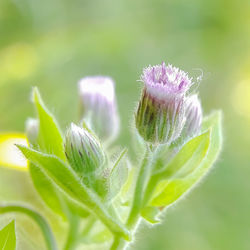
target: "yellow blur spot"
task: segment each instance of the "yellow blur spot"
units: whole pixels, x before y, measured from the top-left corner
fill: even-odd
[[[5,166],[18,169],[21,170],[27,170],[28,166],[27,160],[24,157],[20,151],[16,148],[15,144],[21,144],[27,146],[28,146],[28,143],[26,138],[23,134],[13,133],[2,133],[4,134],[0,134],[0,166]]]
[[[250,119],[250,79],[246,79],[248,80],[244,80],[238,83],[233,90],[232,94],[232,98],[231,101],[234,108],[236,112]]]
[[[38,63],[38,57],[36,53],[35,49],[28,44],[21,43],[17,43],[4,48],[0,52],[0,69],[1,81],[16,80],[21,80],[26,78],[33,74],[36,71]]]

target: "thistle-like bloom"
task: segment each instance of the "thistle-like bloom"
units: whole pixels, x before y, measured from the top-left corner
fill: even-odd
[[[105,161],[105,156],[99,141],[86,127],[84,128],[79,127],[73,123],[72,123],[70,127],[66,132],[65,147],[65,153],[68,160],[72,168],[81,176],[87,176],[103,166]]]
[[[186,94],[192,84],[192,79],[188,77],[187,73],[171,65],[166,66],[164,62],[162,65],[158,65],[144,69],[141,79],[144,84],[144,88],[142,92],[142,97],[139,104],[136,115],[136,126],[139,133],[144,139],[146,141],[156,144],[171,143],[179,137],[185,123],[185,104]]]
[[[83,116],[88,124],[95,132],[101,139],[108,140],[112,139],[118,134],[119,128],[119,118],[117,110],[117,105],[115,96],[114,83],[112,79],[108,77],[98,76],[92,77],[86,77],[80,80],[78,87],[79,87],[79,91],[81,104],[83,112]]]
[[[184,133],[186,133],[186,136],[192,137],[198,134],[200,130],[202,121],[202,109],[200,101],[197,94],[194,94],[186,99],[185,106],[186,106],[185,110],[186,122],[185,126]]]

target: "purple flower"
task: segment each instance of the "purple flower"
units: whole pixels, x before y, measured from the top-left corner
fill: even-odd
[[[158,65],[144,69],[141,80],[144,84],[144,87],[142,93],[142,97],[139,104],[136,116],[136,126],[140,135],[144,138],[144,140],[154,144],[161,143],[170,143],[177,139],[180,135],[186,120],[185,113],[185,101],[187,92],[193,84],[192,79],[188,77],[187,73],[171,65],[166,66],[164,62],[162,65]]]
[[[79,89],[80,99],[83,112],[83,116],[88,124],[97,134],[101,138],[105,140],[109,140],[113,138],[118,134],[119,128],[119,116],[118,116],[116,99],[115,97],[114,82],[111,78],[102,76],[92,76],[90,77],[86,77],[80,80],[78,85]]]
[[[162,101],[166,101],[170,98],[180,97],[184,95],[192,85],[192,79],[188,77],[187,73],[171,65],[166,66],[163,61],[162,65],[158,65],[151,67],[145,68],[141,77],[141,79],[144,83],[148,93],[153,97],[157,99]]]

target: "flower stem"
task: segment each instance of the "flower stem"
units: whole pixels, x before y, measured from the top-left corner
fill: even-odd
[[[133,229],[139,219],[140,213],[141,207],[142,209],[142,204],[144,192],[146,186],[150,175],[150,165],[149,155],[150,153],[149,148],[147,148],[145,154],[144,158],[143,158],[138,177],[137,182],[135,189],[132,206],[127,222],[127,226],[129,229]]]
[[[82,231],[80,235],[80,237],[84,238],[88,235],[91,230],[93,226],[96,221],[96,218],[94,217],[90,217],[89,220]]]
[[[50,227],[45,219],[38,213],[29,208],[23,206],[17,205],[2,206],[1,204],[0,209],[0,214],[2,214],[12,212],[16,212],[23,213],[30,217],[37,223],[41,230],[43,234],[48,250],[56,250],[57,248],[56,242],[53,234]]]
[[[110,250],[124,250],[126,245],[129,243],[123,239],[123,238],[118,235],[114,237],[114,240],[110,248]]]
[[[80,220],[80,218],[76,216],[72,215],[70,218],[69,223],[68,235],[66,243],[64,247],[64,250],[74,250],[76,246],[78,237],[78,232]]]

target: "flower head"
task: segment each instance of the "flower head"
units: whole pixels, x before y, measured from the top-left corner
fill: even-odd
[[[95,131],[100,138],[105,139],[109,139],[114,137],[117,135],[119,128],[119,118],[117,110],[116,98],[115,97],[114,82],[111,78],[107,77],[99,76],[94,76],[92,77],[86,77],[80,80],[79,85],[78,83],[80,99],[83,111],[83,115],[87,120],[88,125]]]
[[[164,102],[169,98],[177,97],[182,96],[186,93],[193,83],[192,84],[192,79],[188,77],[187,73],[171,65],[166,66],[164,62],[160,65],[152,66],[145,68],[141,77],[141,80],[144,82],[147,92],[153,97]]]
[[[141,79],[145,85],[142,93],[142,97],[139,104],[136,116],[136,126],[140,135],[147,141],[153,143],[167,143],[169,144],[175,140],[180,136],[182,129],[185,123],[185,104],[186,94],[192,85],[192,79],[188,77],[187,73],[171,65],[166,66],[164,62],[162,65],[151,66],[145,69],[144,70]]]

